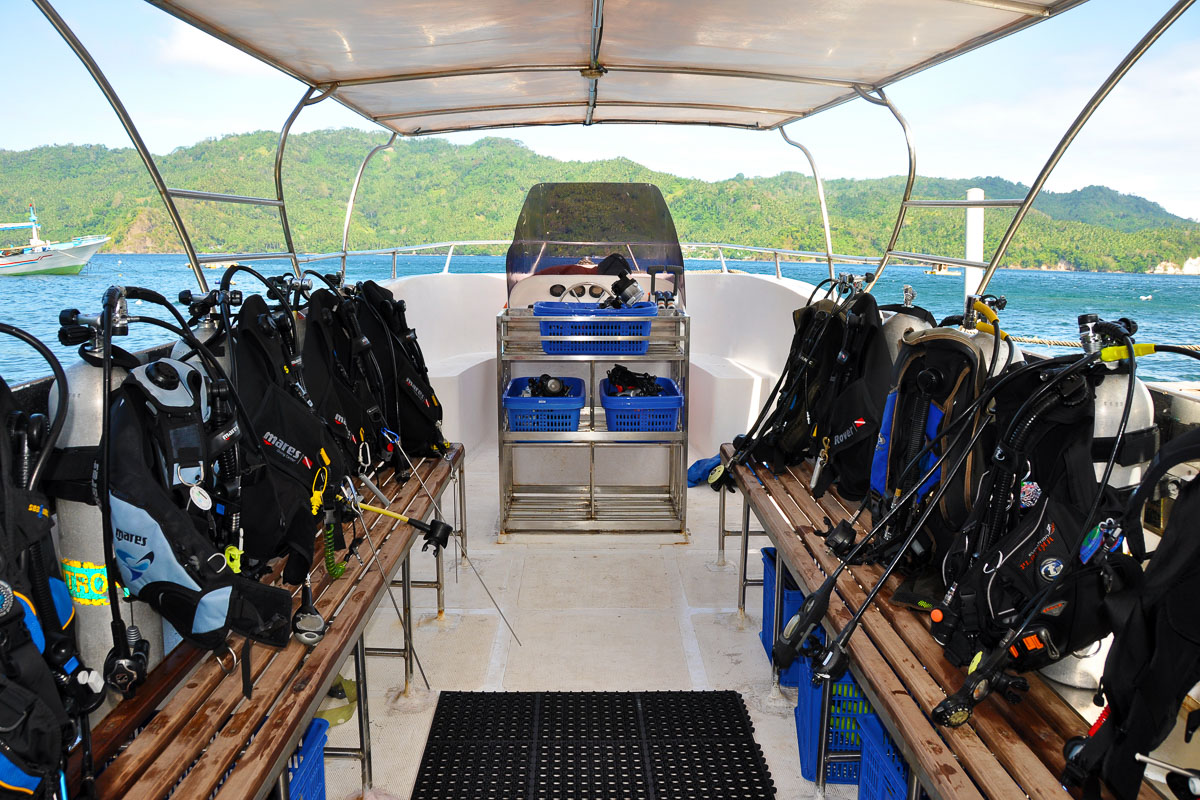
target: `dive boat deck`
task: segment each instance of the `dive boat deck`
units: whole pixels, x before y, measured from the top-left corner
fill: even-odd
[[[734,557],[718,567],[715,535],[718,495],[702,487],[687,491],[690,542],[671,534],[509,534],[498,544],[497,461],[495,449],[477,448],[466,467],[470,557],[523,643],[518,646],[468,566],[447,553],[445,611],[439,619],[433,592],[414,592],[415,650],[433,689],[426,690],[418,674],[405,695],[401,661],[372,657],[368,671],[374,783],[377,790],[405,798],[413,787],[439,690],[534,691],[732,689],[744,697],[780,799],[811,796],[814,786],[800,776],[794,713],[794,690],[774,691],[770,664],[758,638],[762,618],[758,590],[747,601],[748,614],[740,618],[736,606],[738,567]],[[326,760],[327,797],[358,797],[360,772],[357,761]],[[399,640],[401,630],[390,604],[383,602],[366,630],[369,645]],[[357,725],[350,722],[330,729],[330,746],[355,746]],[[413,579],[432,577],[433,558],[413,551]],[[828,786],[828,797],[856,797],[856,786]],[[342,675],[353,676],[349,663]]]
[[[439,617],[433,592],[414,592],[414,649],[432,688],[426,689],[418,672],[405,693],[402,660],[369,656],[370,729],[375,798],[407,797],[412,791],[440,691],[561,691],[736,690],[744,697],[779,798],[814,797],[815,785],[801,776],[794,713],[795,689],[774,687],[771,666],[760,643],[762,586],[749,586],[744,616],[737,610],[738,566],[736,549],[730,546],[724,565],[717,565],[716,531],[718,495],[703,486],[687,491],[690,537],[659,533],[592,534],[510,533],[498,541],[497,460],[494,448],[477,448],[466,463],[470,558],[522,642],[518,646],[468,564],[447,551],[445,610]],[[360,768],[354,760],[326,759],[327,797],[342,799],[360,797]],[[369,645],[391,644],[402,639],[401,628],[389,603],[380,603],[366,630]],[[1089,692],[1046,682],[1090,721],[1097,714]],[[1168,760],[1194,757],[1196,745],[1185,745],[1180,725],[1157,755]],[[358,743],[355,718],[329,729],[329,746],[353,747]],[[433,578],[433,557],[413,552],[413,580]],[[758,548],[768,540],[752,536],[748,561],[752,578],[761,572]],[[825,797],[855,798],[859,787],[829,783]],[[740,516],[741,497],[728,494],[727,520]],[[353,677],[352,663],[348,661],[341,674]]]

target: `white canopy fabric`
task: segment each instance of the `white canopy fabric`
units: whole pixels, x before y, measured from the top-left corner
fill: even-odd
[[[615,122],[704,124],[768,130],[855,98],[855,87],[879,88],[1080,4],[1086,0],[613,0],[231,0],[147,0],[158,7],[315,87],[335,87],[331,96],[366,117],[404,135],[530,125]]]

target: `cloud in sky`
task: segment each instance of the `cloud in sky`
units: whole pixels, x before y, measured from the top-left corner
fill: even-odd
[[[235,76],[242,80],[248,77],[260,79],[278,74],[274,69],[229,45],[183,22],[169,19],[169,32],[158,39],[157,57],[161,63],[200,69],[218,75]]]

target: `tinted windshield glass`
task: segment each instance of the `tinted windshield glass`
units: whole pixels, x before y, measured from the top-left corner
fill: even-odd
[[[654,268],[666,265],[682,267],[683,260],[674,223],[661,193],[655,185],[642,183],[541,183],[531,188],[518,219],[512,244],[507,255],[508,291],[520,280],[530,274],[595,274],[597,265],[612,253],[618,253],[626,259],[634,272],[652,272]],[[671,276],[664,274],[658,278],[672,284]]]

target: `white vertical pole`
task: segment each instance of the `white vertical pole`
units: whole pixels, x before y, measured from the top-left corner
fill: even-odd
[[[984,260],[984,211],[982,207],[966,209],[965,258],[969,260],[980,262]],[[984,275],[984,269],[977,267],[964,267],[964,303],[967,296],[975,293]],[[983,200],[985,196],[984,190],[977,188],[972,188],[967,191],[967,201]]]

